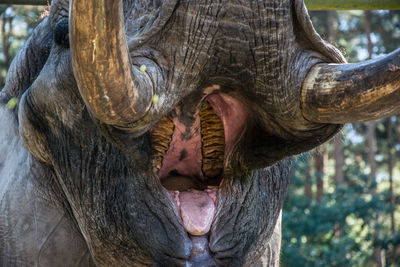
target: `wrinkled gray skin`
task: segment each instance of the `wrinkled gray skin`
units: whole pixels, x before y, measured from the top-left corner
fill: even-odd
[[[38,26],[14,60],[8,75],[7,83],[0,96],[0,266],[191,266],[269,266],[278,265],[280,240],[280,213],[287,188],[290,163],[287,157],[310,149],[329,139],[340,129],[340,125],[321,125],[308,122],[301,116],[299,95],[302,82],[309,69],[318,62],[339,62],[343,60],[337,51],[322,41],[314,31],[301,1],[285,0],[202,1],[198,0],[124,1],[125,28],[133,65],[146,64],[160,100],[141,120],[132,123],[131,129],[119,129],[101,123],[90,115],[81,98],[73,75],[69,48],[55,39],[57,24],[68,22],[68,1],[54,0],[49,15]],[[161,186],[151,167],[151,150],[148,129],[175,107],[180,106],[189,120],[205,89],[215,85],[247,104],[252,113],[242,137],[229,159],[218,199],[217,213],[208,238],[192,238],[184,231],[180,217],[171,197]],[[11,110],[4,105],[13,97],[20,99],[16,108]],[[201,253],[192,253],[198,246]]]

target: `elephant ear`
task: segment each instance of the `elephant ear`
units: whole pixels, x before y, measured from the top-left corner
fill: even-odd
[[[299,36],[312,47],[309,48],[320,53],[324,57],[323,59],[330,62],[335,63],[347,63],[345,58],[337,48],[331,44],[323,40],[319,34],[315,30],[313,26],[309,15],[303,0],[295,0],[295,10],[298,23],[301,28],[297,30],[299,30]]]
[[[49,55],[53,36],[49,22],[48,17],[45,17],[35,29],[13,60],[9,69],[8,72],[5,86],[1,92],[0,97],[2,102],[7,102],[9,99],[14,97],[19,99],[26,89],[28,89],[43,67]]]
[[[125,25],[125,30],[128,46],[130,50],[135,48],[141,45],[152,36],[158,33],[163,27],[169,19],[173,12],[178,1],[176,0],[157,0],[145,1],[124,1],[123,5]]]

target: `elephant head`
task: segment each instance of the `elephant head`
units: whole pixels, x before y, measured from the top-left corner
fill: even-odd
[[[396,113],[400,110],[397,100],[400,96],[400,51],[378,60],[357,64],[347,64],[338,50],[321,39],[313,28],[302,0],[200,1],[167,0],[163,1],[99,0],[77,1],[53,0],[48,17],[43,19],[12,64],[5,89],[0,94],[4,103],[13,97],[20,99],[15,119],[25,146],[38,162],[35,172],[47,174],[34,176],[48,193],[68,212],[85,241],[95,263],[100,266],[156,265],[175,266],[253,266],[260,263],[264,254],[277,256],[277,247],[271,248],[271,238],[281,210],[287,189],[291,156],[311,149],[328,140],[340,130],[343,123],[374,119]]]

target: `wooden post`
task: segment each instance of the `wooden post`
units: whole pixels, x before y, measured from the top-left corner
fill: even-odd
[[[43,5],[45,6],[50,4],[51,2],[51,0],[0,0],[0,4],[4,4],[21,5]]]
[[[308,10],[352,10],[356,9],[361,10],[400,10],[400,0],[305,0],[305,3]],[[0,4],[28,5],[48,5],[52,0],[0,0]]]
[[[308,10],[400,10],[400,0],[305,0],[305,3]]]

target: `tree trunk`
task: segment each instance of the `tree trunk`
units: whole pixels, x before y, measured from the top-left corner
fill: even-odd
[[[343,185],[344,179],[344,169],[343,171],[344,165],[344,145],[340,135],[334,138],[334,151],[335,165],[335,169],[334,180],[336,187],[339,187]]]
[[[11,63],[12,57],[11,59],[10,50],[10,36],[12,33],[12,17],[8,16],[5,12],[2,14],[1,21],[1,32],[2,38],[3,52],[5,60],[5,65],[6,69],[8,69]],[[8,28],[7,30],[7,26],[8,24]]]
[[[342,136],[343,135],[339,134],[333,139],[335,166],[334,181],[336,188],[343,185],[344,177],[344,169],[343,171],[344,163],[344,157],[343,153],[344,145],[342,140]],[[336,11],[327,11],[326,26],[328,30],[327,32],[328,36],[327,37],[328,42],[332,43],[332,44],[336,45],[337,36],[338,30],[338,17]],[[334,236],[338,237],[342,236],[342,228],[339,223],[335,223],[334,228]]]
[[[376,163],[375,159],[376,149],[376,142],[375,131],[376,123],[373,121],[371,121],[366,123],[367,127],[367,132],[368,154],[368,161],[370,168],[370,180],[373,185],[372,194],[376,196],[376,184],[375,186],[376,180],[375,181],[376,175]],[[368,43],[367,45],[368,51],[369,59],[371,59],[373,55],[372,47],[371,34],[371,27],[370,22],[371,12],[369,11],[365,11],[365,31]]]
[[[344,169],[343,171],[344,163],[344,144],[341,138],[341,133],[334,138],[334,151],[335,167],[334,180],[336,188],[343,186],[344,178]],[[340,224],[336,223],[334,227],[335,236],[338,237],[342,236],[342,228]]]
[[[400,143],[400,116],[397,116],[396,121],[396,132],[395,130],[397,139],[396,141],[399,145]],[[400,151],[397,157],[399,157],[400,159]]]
[[[394,207],[393,185],[393,158],[392,151],[391,151],[393,143],[392,124],[391,118],[389,118],[388,117],[386,126],[387,134],[387,138],[388,152],[387,150],[388,156],[388,170],[390,186],[389,188],[390,198],[390,202],[393,207]],[[393,235],[395,232],[395,223],[394,212],[392,209],[391,216],[391,231]]]
[[[337,12],[335,11],[328,11],[327,18],[326,23],[327,21],[327,25],[328,33],[327,31],[328,37],[328,42],[335,44],[337,39],[338,27],[338,21]]]
[[[312,184],[311,173],[311,169],[309,164],[308,163],[306,169],[305,182],[304,180],[305,186],[304,184],[305,190],[305,196],[306,196],[311,199],[312,199]]]
[[[376,125],[375,121],[371,121],[366,123],[367,125],[367,133],[368,153],[368,161],[370,168],[370,180],[373,186],[372,189],[372,194],[375,195],[377,194],[376,189],[376,163],[375,158],[376,150],[376,146],[375,129]]]
[[[315,152],[314,157],[314,163],[316,175],[317,182],[317,186],[316,199],[319,203],[320,201],[321,203],[324,192],[324,183],[325,169],[326,163],[328,156],[326,145],[326,144],[320,146],[317,152]]]
[[[343,151],[344,147],[343,143],[341,139],[341,134],[338,134],[334,139],[334,149],[335,167],[335,171],[334,180],[336,186],[340,186],[343,184],[344,176],[343,168],[344,164],[344,158]],[[328,11],[327,16],[326,23],[328,31],[328,35],[327,38],[330,43],[334,44],[337,38],[338,28],[338,19],[336,11]]]
[[[389,190],[389,197],[390,203],[392,208],[390,213],[391,223],[391,236],[395,236],[396,232],[395,225],[395,201],[393,189],[393,169],[394,167],[392,149],[393,145],[393,141],[392,122],[392,118],[388,118],[386,123],[387,139],[387,143],[388,163],[389,185],[390,185]],[[392,249],[392,253],[391,257],[392,263],[396,263],[397,251],[397,247],[395,244]]]
[[[376,123],[373,121],[367,123],[367,131],[368,153],[368,159],[370,167],[370,180],[373,185],[371,193],[373,195],[377,195],[376,176],[376,163],[375,159],[376,149],[376,142],[375,131]],[[369,57],[371,59],[373,55],[373,49],[372,51],[373,46],[371,38],[371,23],[370,23],[372,15],[370,11],[365,11],[365,31],[367,39],[368,44],[367,45]],[[374,249],[374,254],[375,262],[377,267],[381,267],[385,266],[385,251],[378,244]],[[376,215],[374,220],[375,222],[375,227],[374,240],[377,240],[379,236],[378,223],[379,225],[379,211],[376,211]]]
[[[368,153],[368,160],[370,167],[370,180],[373,185],[371,192],[373,196],[377,195],[376,176],[376,160],[375,162],[376,146],[375,129],[376,123],[373,121],[367,123],[367,131]],[[374,254],[375,262],[377,267],[385,267],[385,252],[379,245],[374,248]],[[379,236],[378,223],[379,225],[379,212],[377,209],[374,221],[375,227],[374,240],[377,240]]]
[[[2,52],[4,56],[4,68],[8,70],[11,63],[10,46],[10,38],[9,38],[12,33],[12,17],[8,16],[7,15],[5,11],[6,9],[5,8],[3,13],[1,13],[0,22],[1,24],[0,31],[2,47]],[[0,90],[2,89],[5,84],[5,77],[1,77],[0,82]],[[8,29],[7,27],[8,24]]]

